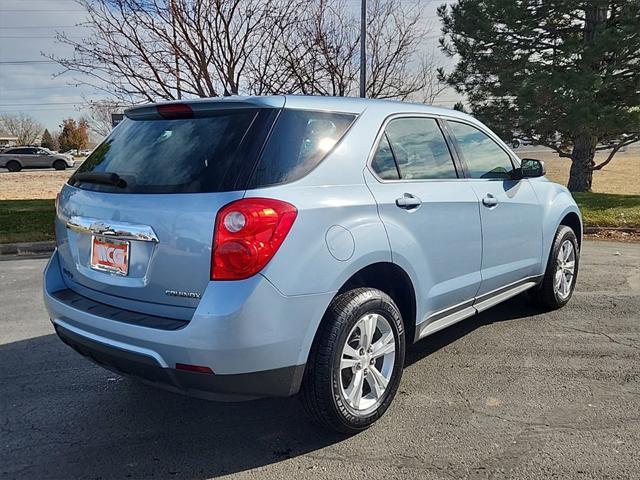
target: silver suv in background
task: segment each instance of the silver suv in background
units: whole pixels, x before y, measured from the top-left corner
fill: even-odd
[[[545,308],[560,308],[570,300],[577,278],[582,230],[580,212],[567,189],[546,179],[541,161],[519,159],[497,136],[476,119],[459,112],[406,103],[343,98],[276,96],[270,97],[212,99],[134,107],[126,112],[125,118],[80,166],[58,195],[56,219],[57,248],[44,273],[44,299],[58,337],[81,354],[107,368],[177,392],[214,399],[293,395],[299,393],[307,412],[322,425],[352,434],[373,424],[392,402],[402,375],[406,348],[416,341],[527,290]]]
[[[6,149],[0,153],[0,168],[5,168],[12,172],[17,172],[24,168],[53,168],[57,170],[63,170],[74,166],[74,161],[72,156],[53,152],[45,148],[41,147],[21,146]]]

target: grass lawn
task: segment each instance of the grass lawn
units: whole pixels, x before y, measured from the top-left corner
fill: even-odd
[[[50,240],[54,240],[53,223],[55,211],[54,200],[1,200],[0,205],[0,243],[5,243]],[[640,228],[640,195],[621,195],[598,193],[576,193],[574,196],[582,212],[585,226],[620,227],[631,227]]]
[[[574,193],[573,195],[583,215],[583,221],[586,226],[627,227],[631,227],[640,228],[640,195],[623,195],[599,193]]]
[[[6,243],[49,240],[54,240],[53,223],[55,212],[54,199],[48,200],[4,200],[0,201],[0,243]]]

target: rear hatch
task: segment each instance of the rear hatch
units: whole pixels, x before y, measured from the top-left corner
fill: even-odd
[[[56,231],[62,270],[67,284],[81,293],[103,302],[113,299],[113,303],[137,311],[154,311],[147,305],[195,308],[210,279],[211,250],[216,212],[226,204],[242,197],[258,156],[279,110],[276,105],[265,106],[244,102],[219,101],[142,107],[128,112],[124,121],[98,146],[70,179],[60,195]]]

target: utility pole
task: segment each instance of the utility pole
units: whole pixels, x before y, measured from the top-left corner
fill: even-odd
[[[360,45],[360,97],[365,99],[366,95],[366,29],[366,16],[367,4],[366,0],[361,0],[361,22]]]
[[[177,99],[182,99],[181,84],[179,66],[178,49],[177,45],[176,24],[176,7],[175,0],[172,0],[171,3],[172,27],[175,65],[176,81]]]

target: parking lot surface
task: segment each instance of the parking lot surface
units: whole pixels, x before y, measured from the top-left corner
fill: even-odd
[[[399,478],[616,478],[640,478],[640,244],[585,242],[577,289],[570,304],[562,310],[545,313],[529,305],[524,295],[419,342],[410,352],[399,393],[385,417],[367,432],[348,438],[311,426],[296,399],[268,399],[238,404],[212,403],[157,390],[119,377],[84,360],[56,338],[41,302],[41,273],[46,260],[0,261],[0,479],[93,478],[207,478],[230,474],[237,478],[275,479],[330,478],[356,479]]]

